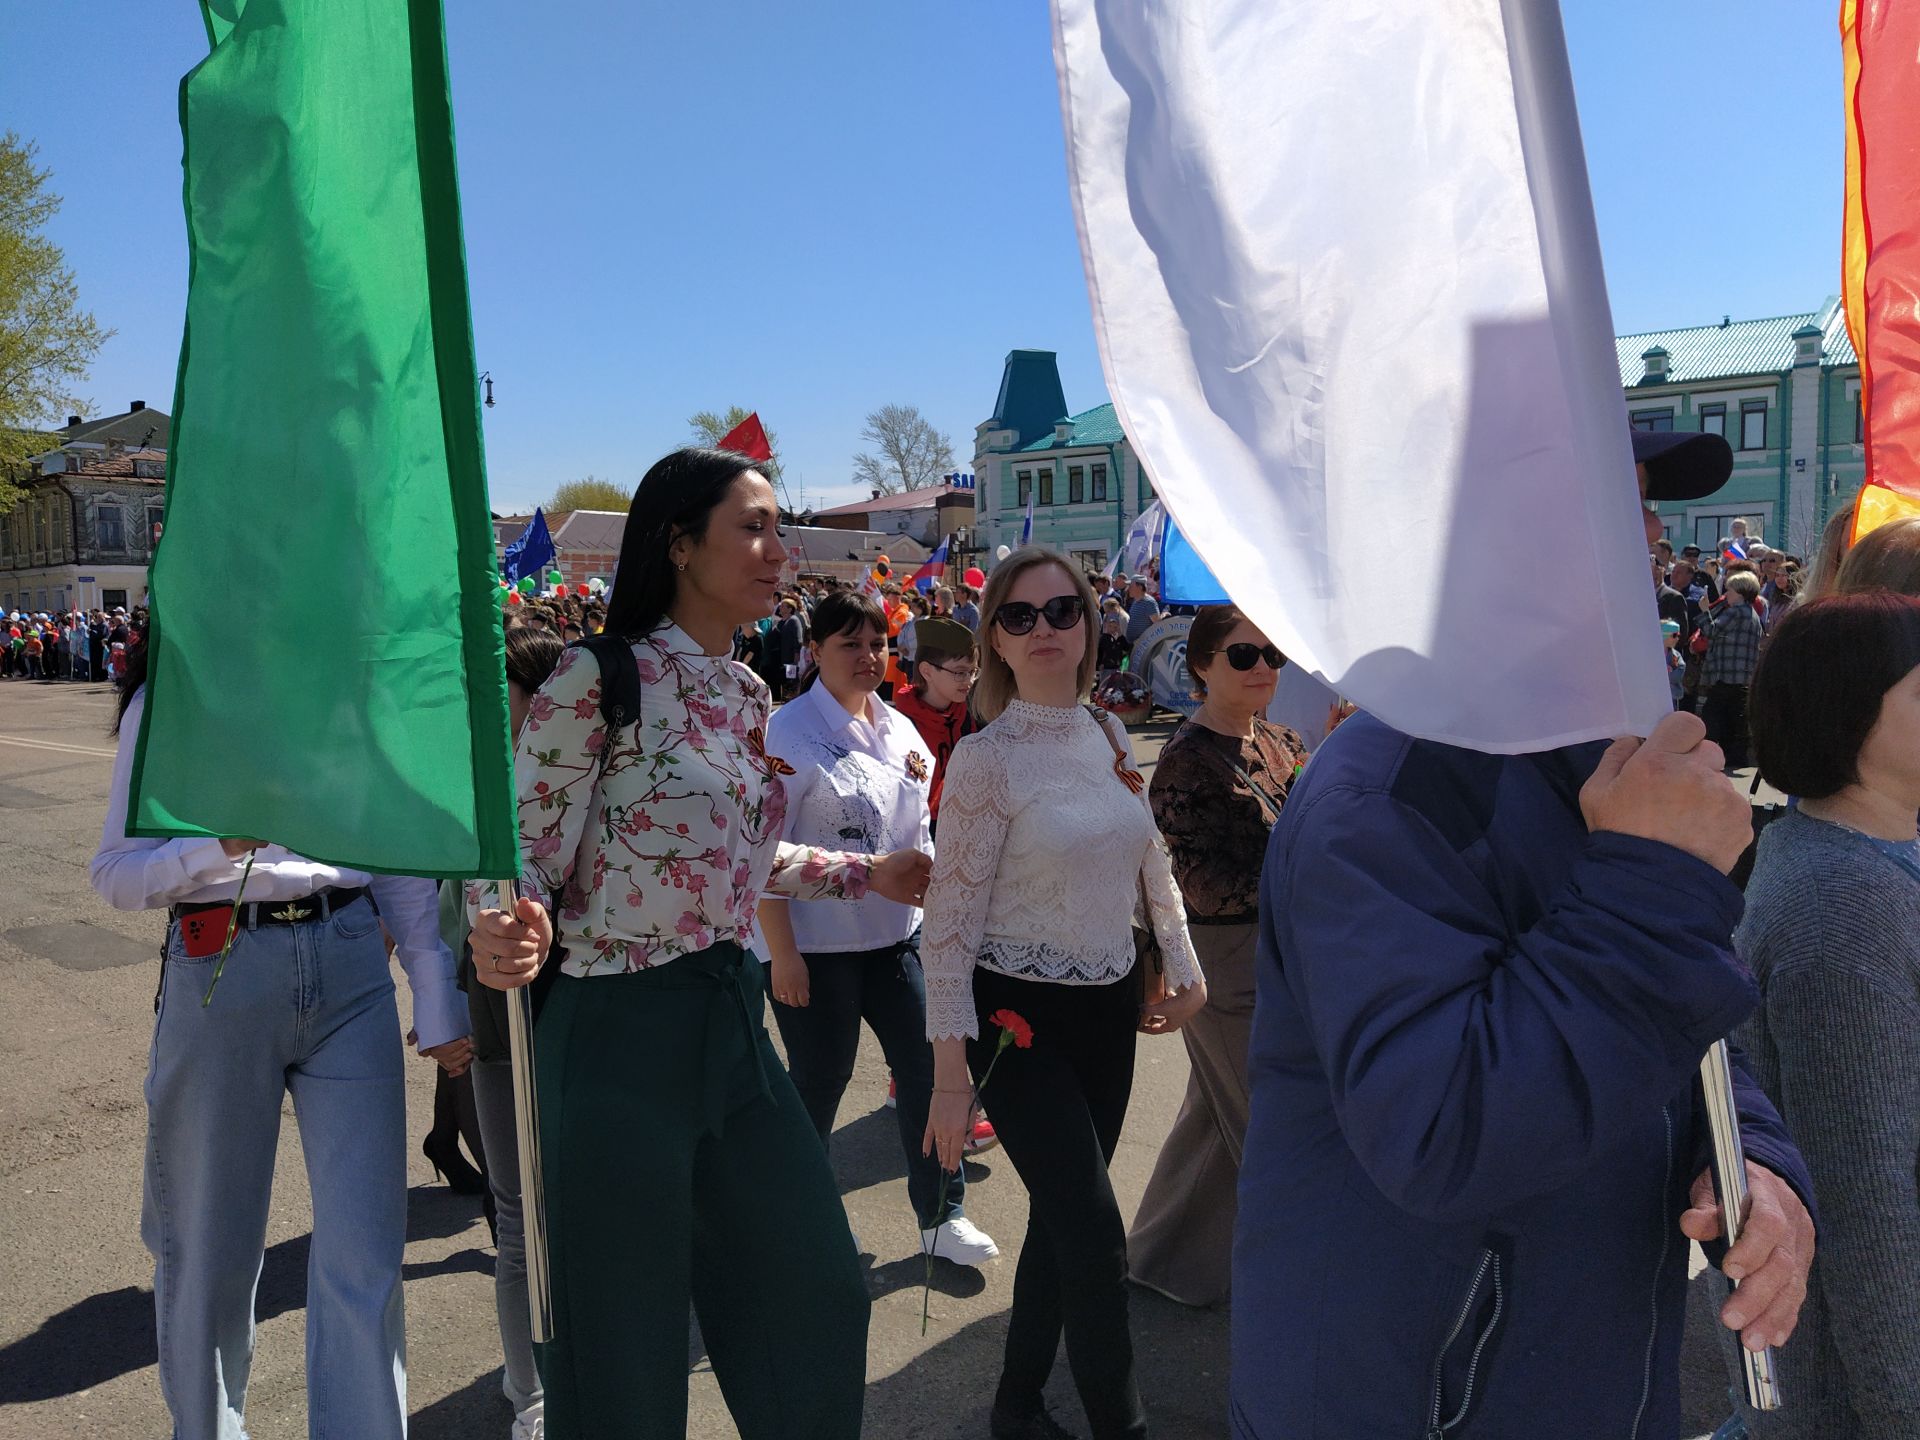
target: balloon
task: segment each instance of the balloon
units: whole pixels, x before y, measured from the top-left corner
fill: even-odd
[[[997,560],[1003,561],[1007,559],[1011,553],[1011,548],[1005,544],[1001,544],[995,552]]]
[[[555,587],[555,593],[557,598],[566,598],[569,592],[568,586],[564,584],[560,584]]]
[[[536,582],[533,577],[529,576],[521,579],[518,584],[518,590],[523,594],[532,594],[536,587]]]
[[[557,586],[563,583],[564,579],[563,573],[556,569],[549,571],[547,578],[548,584]]]
[[[590,593],[597,595],[601,594],[605,588],[605,581],[599,577],[593,577],[587,583],[587,587]]]
[[[986,584],[986,577],[983,571],[976,567],[970,567],[963,574],[963,583],[970,587],[981,588]]]
[[[508,603],[516,606],[522,603],[521,592],[517,590],[509,590],[507,595]]]

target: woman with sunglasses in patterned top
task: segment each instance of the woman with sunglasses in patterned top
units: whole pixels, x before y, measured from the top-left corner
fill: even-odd
[[[1207,996],[1166,852],[1161,845],[1122,726],[1085,706],[1095,664],[1092,591],[1084,576],[1047,549],[1026,546],[995,568],[983,599],[982,664],[972,703],[983,729],[955,746],[944,785],[940,834],[923,922],[922,958],[936,1077],[926,1143],[947,1171],[958,1168],[972,1113],[973,1085],[995,1059],[998,1012],[1011,1009],[1032,1026],[1031,1043],[1003,1051],[980,1095],[1030,1199],[1030,1221],[1016,1275],[1005,1357],[990,1420],[995,1440],[1065,1435],[1043,1408],[1042,1393],[1064,1331],[1070,1365],[1095,1440],[1146,1436],[1147,1424],[1136,1379],[1127,1318],[1125,1231],[1108,1173],[1131,1093],[1136,1032],[1169,1033],[1199,1011]],[[1165,991],[1142,999],[1132,980],[1136,959],[1130,922],[1141,896],[1165,959]]]
[[[1217,604],[1199,609],[1187,636],[1186,661],[1202,704],[1164,746],[1150,789],[1152,808],[1185,901],[1188,925],[1208,978],[1208,1002],[1183,1030],[1191,1067],[1185,1099],[1156,1163],[1129,1237],[1130,1277],[1136,1282],[1189,1306],[1212,1306],[1227,1300],[1240,1159],[1249,1117],[1248,1053],[1254,1006],[1254,970],[1260,873],[1268,836],[1306,750],[1296,732],[1263,719],[1286,658],[1235,606]]]

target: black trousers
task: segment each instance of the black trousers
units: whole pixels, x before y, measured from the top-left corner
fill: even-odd
[[[1017,979],[978,967],[973,984],[982,1038],[968,1043],[968,1060],[977,1084],[994,1059],[999,1030],[986,1017],[1005,1007],[1029,1021],[1035,1035],[1031,1049],[1006,1048],[980,1093],[1004,1149],[1030,1195],[1030,1219],[1015,1278],[1003,1369],[995,1404],[1015,1415],[1037,1410],[1064,1331],[1069,1364],[1095,1440],[1143,1437],[1148,1432],[1135,1372],[1129,1326],[1125,1226],[1107,1173],[1126,1115],[1133,1077],[1137,1008],[1129,979],[1102,986],[1073,986]]]
[[[895,1115],[907,1171],[909,1197],[919,1228],[930,1229],[964,1212],[965,1176],[949,1176],[943,1188],[939,1161],[922,1153],[933,1082],[932,1048],[926,1038],[925,987],[916,935],[898,944],[861,952],[815,952],[804,955],[810,978],[810,1001],[806,1007],[790,1007],[775,1001],[772,1008],[787,1054],[791,1079],[824,1145],[828,1145],[839,1105],[853,1073],[863,1018],[878,1039],[896,1083]]]
[[[1707,739],[1722,746],[1728,767],[1736,769],[1744,768],[1748,762],[1747,709],[1749,686],[1724,683],[1716,683],[1709,688],[1702,714],[1707,733]]]

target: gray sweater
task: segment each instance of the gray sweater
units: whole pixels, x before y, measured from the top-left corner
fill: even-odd
[[[1820,1228],[1808,1295],[1796,1332],[1780,1356],[1783,1410],[1747,1418],[1757,1440],[1911,1440],[1920,1435],[1920,881],[1861,834],[1791,811],[1764,830],[1736,942],[1761,987],[1762,1005],[1735,1036],[1801,1149],[1813,1178]]]

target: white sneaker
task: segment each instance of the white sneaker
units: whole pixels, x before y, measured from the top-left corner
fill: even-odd
[[[997,1243],[964,1215],[958,1215],[934,1229],[921,1230],[922,1251],[963,1266],[976,1267],[999,1256]]]
[[[544,1440],[544,1406],[542,1401],[530,1405],[516,1416],[511,1432],[510,1440]]]

